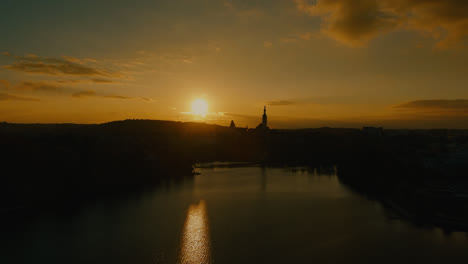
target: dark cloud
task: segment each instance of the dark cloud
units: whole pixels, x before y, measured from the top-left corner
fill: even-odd
[[[298,9],[301,11],[313,16],[319,16],[323,18],[322,31],[326,34],[340,41],[354,45],[360,45],[371,39],[382,32],[386,32],[396,27],[399,23],[393,17],[382,12],[377,0],[317,0],[315,4],[310,1],[304,0],[295,0]]]
[[[398,105],[397,104],[396,108],[417,109],[433,109],[456,110],[464,110],[468,109],[468,99],[459,99],[455,100],[420,100],[412,101]]]
[[[100,70],[90,66],[84,65],[84,61],[77,62],[77,59],[69,57],[64,58],[50,58],[42,57],[32,54],[24,56],[15,56],[8,53],[3,54],[16,60],[13,64],[4,66],[5,70],[6,69],[29,73],[47,75],[52,75],[56,76],[59,75],[82,76],[95,76],[114,77],[118,77],[117,73]]]
[[[292,105],[296,104],[296,102],[284,100],[278,100],[276,101],[270,101],[266,103],[269,106],[285,106]]]
[[[86,90],[82,91],[79,91],[72,94],[72,97],[79,98],[83,98],[96,97],[114,99],[132,99],[132,97],[123,96],[117,95],[99,95],[93,90]]]
[[[106,79],[91,79],[92,82],[97,83],[119,83],[117,82],[112,80]]]
[[[101,96],[105,98],[116,99],[125,99],[123,100],[129,99],[133,99],[133,97],[124,96],[116,95],[111,95],[107,96]]]
[[[5,93],[0,93],[0,101],[39,101],[38,99],[26,97],[19,96]]]
[[[442,1],[436,0],[318,0],[314,1],[306,0],[294,0],[299,11],[322,18],[322,32],[337,40],[356,46],[363,45],[369,40],[381,34],[397,29],[414,30],[428,34],[439,40],[436,47],[445,48],[455,45],[468,36],[468,1],[462,0],[446,0]]]

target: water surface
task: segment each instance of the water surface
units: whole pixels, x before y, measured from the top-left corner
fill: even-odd
[[[298,168],[290,169],[250,167],[222,168],[200,168],[201,174],[178,183],[169,183],[142,194],[88,204],[79,210],[71,213],[45,213],[32,220],[2,227],[0,263],[417,263],[466,263],[468,259],[468,236],[463,232],[446,234],[439,229],[423,229],[393,217],[378,203],[353,192],[340,183],[336,175],[323,175]]]

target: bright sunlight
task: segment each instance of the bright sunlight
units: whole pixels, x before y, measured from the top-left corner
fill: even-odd
[[[192,114],[201,116],[205,117],[207,115],[208,111],[208,104],[205,100],[201,99],[197,99],[192,102],[192,106],[191,108]]]

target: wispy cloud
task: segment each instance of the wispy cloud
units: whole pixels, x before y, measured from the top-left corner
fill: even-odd
[[[10,87],[10,82],[6,80],[0,80],[0,90],[8,90]]]
[[[133,97],[118,95],[102,95],[95,92],[97,91],[91,90],[82,90],[84,91],[79,91],[72,94],[72,97],[82,99],[91,98],[95,98],[114,99],[127,100],[132,99],[136,99],[148,102],[150,102],[155,101],[151,98],[145,97]]]
[[[106,79],[102,79],[96,78],[94,79],[90,79],[91,82],[98,83],[118,83],[120,82],[112,80]]]
[[[95,91],[91,90],[84,90],[86,91],[81,91],[73,93],[72,96],[72,97],[79,98],[84,98],[97,96]]]
[[[321,37],[320,33],[316,32],[317,33],[309,32],[301,32],[303,33],[290,34],[287,36],[280,38],[279,41],[284,44],[292,44],[299,43],[303,41],[308,41],[312,39],[313,38],[319,38]]]
[[[25,81],[13,86],[14,90],[22,92],[40,92],[57,93],[61,93],[65,91],[65,88],[56,84],[51,82],[41,81],[34,82],[32,81]]]
[[[253,18],[262,16],[264,13],[262,9],[261,1],[254,1],[232,0],[225,0],[224,3],[224,7],[231,11],[232,12],[237,16],[245,18]]]
[[[148,102],[155,101],[151,98],[147,97],[133,97],[120,95],[110,94],[102,94],[98,93],[94,90],[80,90],[76,87],[64,85],[62,84],[69,84],[69,82],[65,81],[63,83],[59,81],[24,81],[16,84],[10,85],[9,81],[0,81],[0,87],[5,86],[4,90],[28,95],[37,93],[53,95],[70,95],[75,98],[90,98],[90,97],[106,99],[120,99],[124,100],[131,99],[136,99]],[[29,97],[18,96],[9,94],[3,94],[3,100],[9,99],[10,100],[36,101],[37,100]]]
[[[123,96],[119,95],[110,95],[106,96],[100,96],[104,98],[117,99],[121,99],[125,100],[130,99],[134,99],[134,97]]]
[[[27,97],[20,96],[4,93],[0,93],[0,101],[39,101],[38,99]]]
[[[273,100],[265,102],[266,105],[271,106],[281,106],[302,105],[312,104],[317,105],[338,105],[349,104],[353,101],[351,96],[317,96],[315,97],[310,97],[291,99],[287,99]]]
[[[251,115],[241,114],[229,112],[224,112],[223,115],[226,116],[233,118],[238,118],[253,121],[259,120],[261,116],[259,115]]]
[[[118,80],[108,79],[95,78],[93,79],[62,79],[51,81],[49,82],[53,82],[61,84],[81,84],[85,83],[104,84],[119,84],[123,83]]]
[[[313,38],[314,37],[318,37],[320,36],[316,33],[306,32],[304,33],[302,33],[298,35],[299,38],[305,40],[309,40]]]
[[[96,83],[94,82],[102,83],[100,82],[107,83],[107,80],[98,80],[92,79],[90,80],[87,79],[83,80],[76,80],[38,81],[24,81],[17,83],[11,84],[7,81],[3,80],[0,80],[0,89],[18,92],[31,94],[32,93],[41,93],[56,94],[71,93],[76,92],[77,88],[73,85],[84,83]]]
[[[419,100],[407,102],[399,105],[395,106],[395,108],[416,109],[422,109],[424,110],[429,109],[433,109],[438,110],[436,109],[451,110],[468,110],[468,99],[464,99],[448,100],[436,99],[438,100]]]
[[[295,103],[297,102],[285,100],[277,100],[275,101],[270,101],[266,103],[269,106],[285,106],[297,104]]]
[[[42,57],[32,54],[24,56],[16,56],[9,53],[4,53],[5,56],[15,59],[13,64],[3,66],[5,69],[34,74],[58,76],[60,75],[77,76],[91,76],[114,77],[119,77],[120,73],[102,70],[89,65],[85,65],[83,61],[71,57],[57,58]]]
[[[269,41],[264,41],[263,45],[265,48],[269,48],[273,46],[273,43]]]
[[[281,38],[280,41],[283,43],[294,43],[298,42],[298,39],[294,37],[283,37],[285,38]]]

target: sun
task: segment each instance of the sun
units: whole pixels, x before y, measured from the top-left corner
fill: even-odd
[[[191,109],[192,114],[197,115],[204,117],[208,114],[208,104],[205,100],[201,99],[197,99],[192,102]]]

